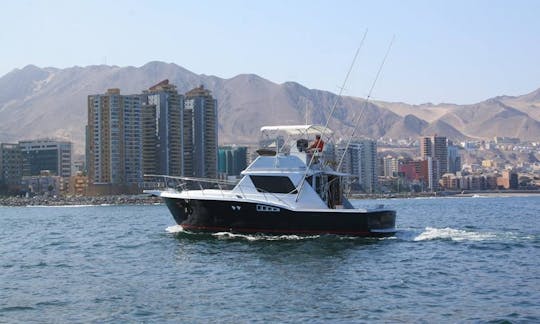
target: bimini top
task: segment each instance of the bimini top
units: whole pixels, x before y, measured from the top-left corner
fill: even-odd
[[[310,135],[319,134],[330,135],[333,133],[330,129],[325,127],[321,125],[279,125],[275,126],[265,126],[261,127],[260,132],[277,131],[283,131],[291,135],[301,135],[306,134]]]

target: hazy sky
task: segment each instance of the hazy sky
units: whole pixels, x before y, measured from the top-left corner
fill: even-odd
[[[103,64],[123,66],[140,66],[155,60],[175,63],[195,73],[229,78],[242,73],[255,73],[274,82],[296,81],[308,87],[338,92],[355,52],[366,29],[368,33],[344,95],[366,96],[392,36],[397,36],[372,97],[381,100],[414,103],[432,102],[473,103],[498,95],[516,95],[528,93],[540,87],[540,1],[482,1],[478,0],[416,1],[320,1],[316,0],[182,1],[53,0],[31,1],[3,1],[0,22],[0,76],[29,64],[45,67],[65,67]]]

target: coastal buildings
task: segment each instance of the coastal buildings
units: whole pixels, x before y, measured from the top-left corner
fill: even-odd
[[[143,118],[142,122],[143,128],[143,153],[142,151],[144,173],[149,174],[158,174],[176,176],[191,174],[191,167],[186,167],[186,160],[189,160],[189,156],[190,152],[184,152],[191,147],[191,137],[186,135],[184,131],[184,100],[182,95],[178,93],[176,86],[170,84],[168,80],[163,81],[151,87],[147,90],[143,91]]]
[[[18,144],[8,143],[2,143],[0,146],[0,185],[7,191],[15,191],[19,189],[22,176],[22,166],[21,153],[20,148]]]
[[[41,171],[46,170],[55,176],[66,177],[71,176],[72,148],[72,143],[67,141],[61,141],[46,139],[40,139],[36,140],[20,141],[18,144],[20,150],[22,167],[22,176],[36,176],[41,174]]]
[[[144,181],[143,174],[156,174],[177,176],[217,178],[217,101],[211,96],[210,91],[201,86],[190,91],[184,95],[179,94],[175,85],[170,84],[168,80],[164,80],[139,94],[121,95],[119,89],[110,89],[104,94],[92,95],[88,96],[87,155],[87,162],[90,193],[140,192]]]
[[[208,130],[215,130],[216,125],[214,113],[206,114],[215,110],[215,101],[207,89],[198,87],[190,91],[188,98],[183,95],[186,89],[181,91],[168,82],[160,82],[128,100],[123,99],[122,109],[118,108],[109,114],[110,134],[88,136],[89,142],[97,136],[100,140],[110,136],[108,153],[111,157],[109,167],[117,166],[122,160],[125,166],[116,168],[126,173],[124,183],[134,183],[138,186],[141,181],[142,174],[166,174],[190,176],[201,176],[204,168],[204,156],[215,157],[215,153],[201,154]],[[400,144],[396,141],[385,147],[379,138],[379,144],[381,161],[378,174],[388,177],[399,178],[402,189],[406,183],[396,167],[397,163],[396,156],[403,156],[407,159],[416,159],[422,151],[427,165],[425,175],[410,176],[411,181],[422,182],[421,188],[426,191],[435,190],[432,184],[441,184],[441,190],[469,190],[461,188],[478,188],[477,184],[483,181],[473,177],[492,175],[500,176],[485,178],[492,183],[500,177],[499,186],[485,185],[486,188],[522,188],[538,187],[540,171],[539,143],[510,138],[488,138],[466,141],[462,144],[455,140],[455,145],[448,141],[447,154],[448,168],[447,172],[455,175],[455,179],[468,184],[457,186],[436,180],[432,175],[437,166],[434,157],[438,147],[436,138],[428,137],[422,141],[418,136],[405,143]],[[2,152],[0,182],[13,188],[20,188],[22,175],[38,175],[41,170],[48,170],[57,175],[64,167],[56,165],[54,161],[63,153],[58,154],[58,148],[50,147],[46,140],[36,146],[38,139],[21,143],[24,149],[17,143],[2,143]],[[518,176],[518,182],[514,177],[513,186],[501,176],[504,169],[512,169]],[[231,174],[231,164],[222,166],[221,151],[218,168],[220,174]],[[93,116],[99,121],[103,118],[101,131],[108,127],[104,116]],[[363,188],[362,183],[370,183],[369,179],[358,179],[358,187]],[[124,148],[112,149],[114,145],[124,141]],[[160,135],[166,127],[172,131],[165,136]],[[106,157],[104,153],[93,161],[104,161]],[[120,128],[120,113],[124,116],[122,123],[127,126]],[[348,164],[358,169],[359,163],[353,161]],[[112,131],[113,123],[117,125],[118,133]],[[213,148],[217,141],[208,142]],[[194,166],[200,167],[195,175]],[[194,157],[199,157],[200,163],[195,161]],[[445,175],[444,170],[435,173]],[[113,93],[109,100],[114,103]],[[455,174],[463,169],[462,175]],[[432,160],[429,166],[428,154]],[[166,165],[158,170],[158,165]],[[120,131],[125,134],[120,138]],[[143,169],[138,173],[133,171]]]
[[[382,176],[387,177],[392,177],[396,176],[399,170],[399,160],[396,158],[392,156],[386,156],[382,158]]]
[[[442,136],[438,136],[434,136],[426,137],[422,137],[420,142],[421,154],[421,159],[427,159],[429,156],[434,162],[432,163],[438,164],[437,169],[438,167],[437,178],[448,172],[448,153],[447,138]]]
[[[69,182],[69,194],[76,196],[81,196],[86,195],[88,186],[88,177],[84,175],[82,171],[77,171],[74,175],[70,177]]]
[[[363,191],[367,193],[373,193],[378,189],[377,162],[377,142],[369,139],[359,139],[351,142],[345,153],[345,147],[346,143],[342,142],[338,143],[337,148],[337,157],[344,156],[342,165],[339,171],[355,175],[357,177],[356,181],[350,184],[350,189]]]
[[[436,136],[422,137],[420,140],[420,158],[425,161],[427,161],[428,167],[428,175],[426,184],[430,191],[436,191],[438,188],[439,180],[442,175],[448,172],[448,167],[449,163],[448,156],[448,146],[446,137],[434,135]],[[455,166],[455,160],[452,165]]]
[[[451,173],[455,173],[461,171],[461,157],[459,153],[459,147],[455,145],[453,145],[453,143],[449,141],[448,144],[448,172]]]
[[[57,194],[67,188],[68,180],[71,175],[72,151],[72,143],[67,141],[60,141],[49,139],[37,139],[21,141],[15,144],[7,143],[0,144],[1,157],[0,160],[0,168],[1,172],[0,183],[2,191],[16,193],[23,192]]]
[[[519,184],[518,177],[517,173],[513,172],[510,170],[505,170],[502,172],[502,176],[497,178],[497,185],[502,188],[507,189],[517,189]]]
[[[442,176],[440,182],[442,190],[457,191],[469,190],[473,191],[490,190],[518,189],[518,177],[516,173],[506,169],[502,174],[479,174],[459,175],[448,173]]]
[[[56,196],[65,191],[67,185],[66,178],[59,176],[55,175],[48,170],[43,170],[37,175],[23,176],[21,182],[21,187],[28,193],[33,195]]]
[[[243,146],[236,146],[227,146],[219,147],[218,152],[218,172],[222,177],[239,176],[241,172],[247,167],[247,147]]]
[[[142,108],[140,95],[121,95],[119,89],[110,89],[104,94],[92,95],[88,96],[88,103],[87,162],[89,182],[94,186],[94,193],[106,193],[121,192],[129,189],[127,187],[135,188],[142,180],[142,135],[141,126]]]
[[[420,186],[420,191],[428,191],[433,187],[432,181],[434,180],[430,176],[430,164],[427,158],[424,160],[412,160],[405,163],[399,166],[399,173],[403,175],[405,179],[414,184]]]
[[[212,96],[210,91],[201,86],[188,91],[185,95],[185,109],[188,115],[192,116],[191,125],[186,125],[186,128],[192,127],[192,139],[193,147],[192,164],[194,177],[213,178],[217,178],[217,150],[218,138],[217,101]]]

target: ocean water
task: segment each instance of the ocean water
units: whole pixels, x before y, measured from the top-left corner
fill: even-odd
[[[370,239],[330,236],[247,236],[222,233],[214,235],[184,233],[174,222],[164,205],[146,206],[0,207],[0,322],[90,322],[107,323],[130,322],[188,323],[325,322],[353,323],[360,322],[435,323],[458,322],[521,323],[540,322],[540,196],[525,197],[401,199],[355,201],[356,205],[365,206],[383,203],[397,210],[399,232],[392,238]]]

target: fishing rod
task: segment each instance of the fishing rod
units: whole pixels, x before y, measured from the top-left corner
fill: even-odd
[[[367,106],[376,83],[381,73],[383,67],[386,61],[390,51],[395,39],[395,35],[393,35],[387,50],[374,79],[370,89],[367,97],[361,110],[354,129],[348,141],[344,151],[340,159],[340,161],[335,171],[339,171],[343,162],[345,156],[355,134],[359,126],[361,118]]]
[[[350,66],[347,72],[341,87],[339,93],[334,102],[329,116],[328,117],[322,133],[320,137],[324,137],[329,124],[329,122],[333,115],[337,105],[338,101],[341,97],[347,83],[352,70],[354,66],[360,51],[364,43],[365,39],[367,35],[368,29],[366,29],[359,45],[356,51]],[[308,172],[315,158],[315,154],[312,155],[308,164],[300,185],[298,191],[295,201],[298,201],[299,197],[305,181]]]

